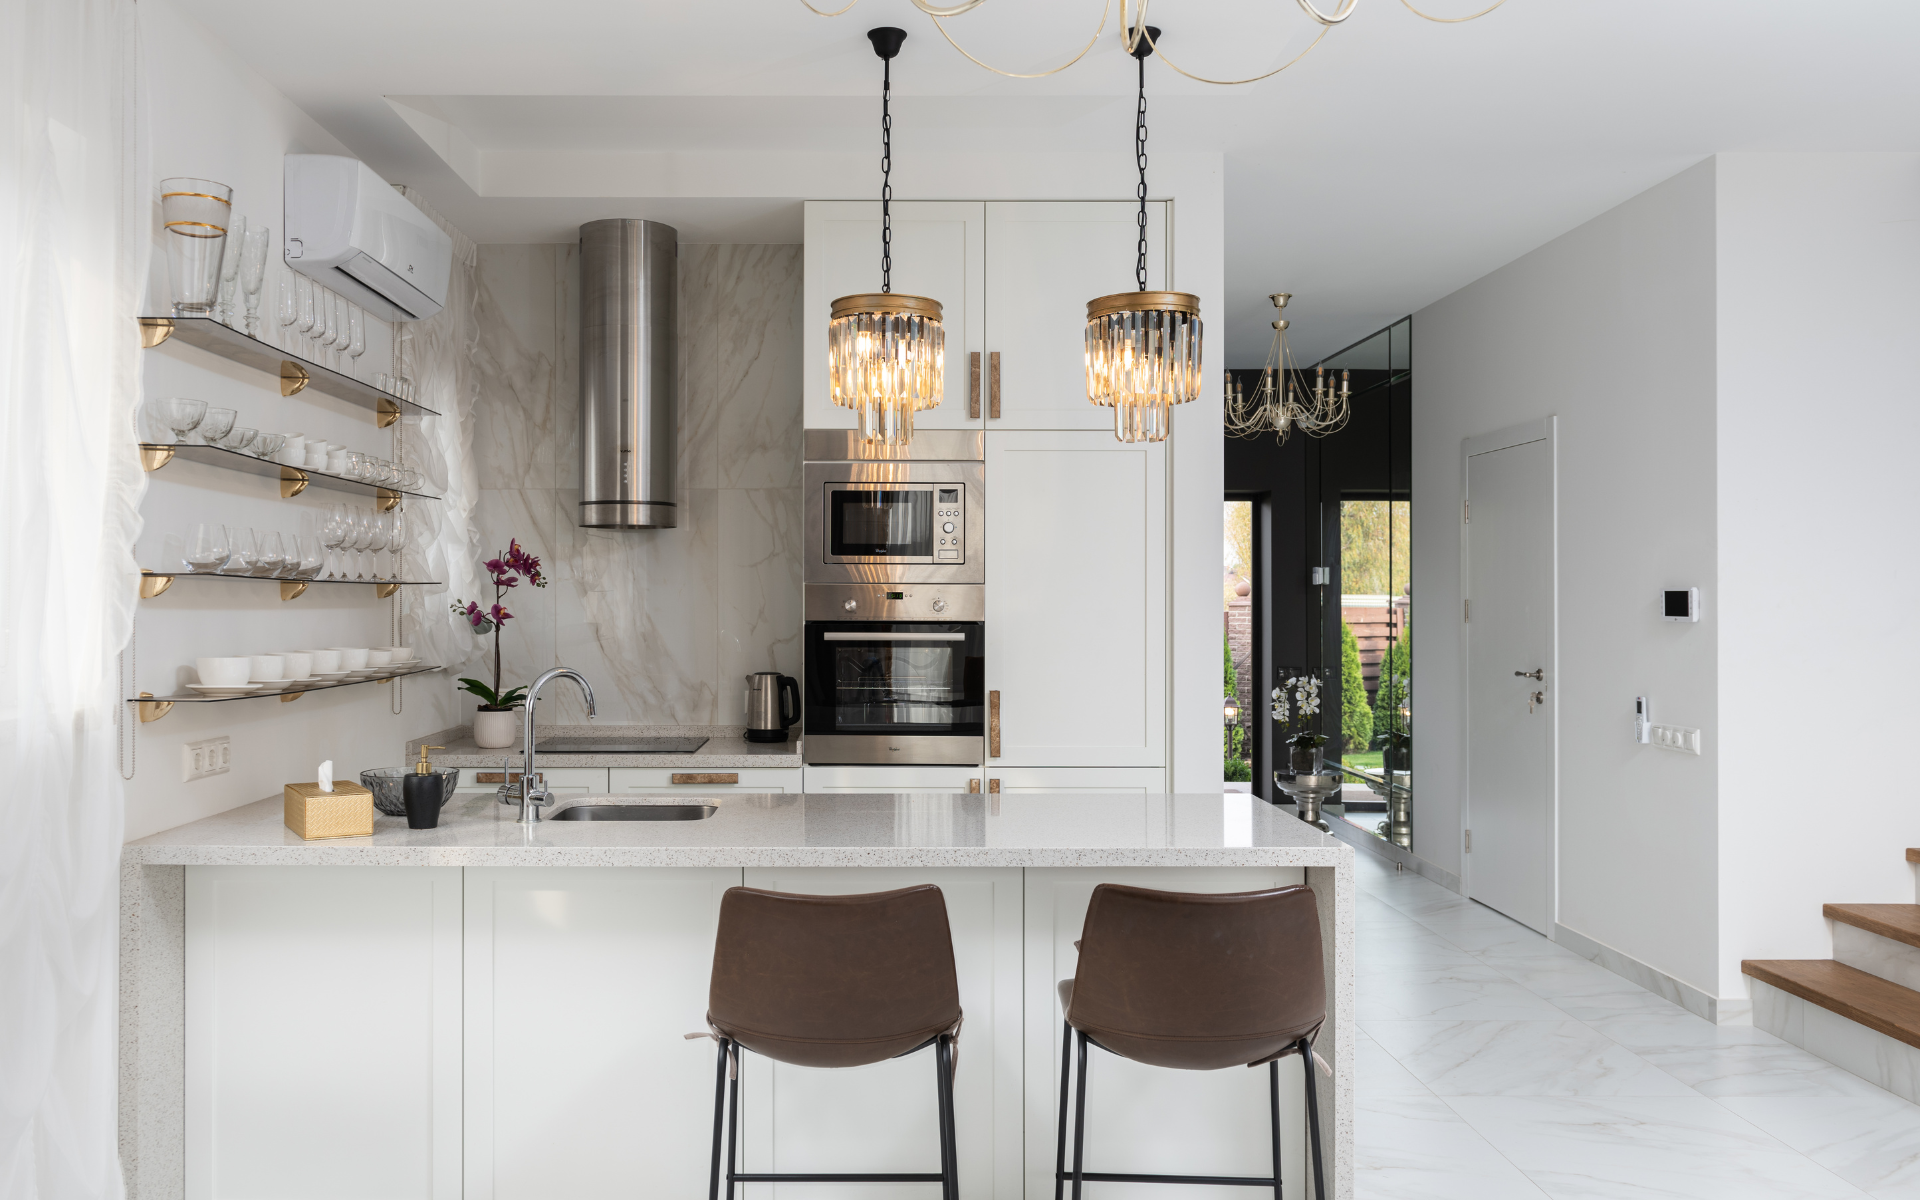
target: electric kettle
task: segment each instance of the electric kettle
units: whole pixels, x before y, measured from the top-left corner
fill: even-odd
[[[795,678],[774,672],[760,672],[746,676],[746,740],[754,742],[784,742],[788,740],[788,728],[800,721],[802,700]]]

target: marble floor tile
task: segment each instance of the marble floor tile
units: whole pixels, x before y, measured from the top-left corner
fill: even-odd
[[[1355,1174],[1355,1196],[1361,1200],[1541,1200],[1545,1194],[1460,1118],[1445,1102],[1430,1096],[1386,1096],[1358,1101],[1355,1112],[1355,1148],[1359,1160]]]
[[[1790,1096],[1724,1097],[1719,1103],[1870,1195],[1887,1200],[1920,1198],[1920,1107],[1884,1092],[1880,1097],[1829,1098]]]
[[[1490,979],[1498,977],[1500,973],[1465,952],[1435,939],[1390,938],[1375,941],[1369,933],[1356,931],[1356,974],[1366,976],[1448,968],[1459,968],[1476,977]]]
[[[1677,1010],[1677,1006],[1602,967],[1575,956],[1527,958],[1504,956],[1491,961],[1483,954],[1480,961],[1487,961],[1503,974],[1576,1016],[1584,1018],[1588,1010],[1600,1016],[1620,1011]]]
[[[1365,1021],[1364,1031],[1431,1091],[1440,1096],[1503,1095],[1570,1096],[1691,1096],[1697,1094],[1679,1081],[1585,1025],[1575,1021]]]
[[[1371,1037],[1362,1030],[1355,1029],[1355,1038],[1357,1087],[1361,1095],[1373,1097],[1432,1096],[1432,1092]]]
[[[1701,1200],[1815,1200],[1864,1197],[1864,1192],[1724,1107],[1703,1097],[1612,1098],[1460,1097],[1447,1102],[1468,1124],[1555,1200],[1622,1200],[1627,1197],[1694,1198]]]
[[[1355,987],[1358,1020],[1566,1021],[1569,1015],[1483,964],[1416,969],[1368,975],[1365,989]]]
[[[1758,1043],[1705,1045],[1641,1049],[1640,1055],[1702,1094],[1715,1097],[1781,1095],[1845,1097],[1882,1094],[1880,1090],[1859,1077],[1797,1047],[1775,1040],[1772,1044]]]
[[[1610,1012],[1590,1012],[1580,1018],[1612,1039],[1637,1051],[1702,1047],[1759,1045],[1774,1046],[1785,1044],[1778,1037],[1753,1026],[1716,1024],[1669,1003],[1659,1005],[1645,1004],[1619,1008]]]

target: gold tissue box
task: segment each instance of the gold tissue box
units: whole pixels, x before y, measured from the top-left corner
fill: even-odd
[[[359,784],[336,782],[331,793],[321,791],[317,782],[284,785],[284,824],[305,840],[368,836],[373,833],[374,821],[373,794]]]

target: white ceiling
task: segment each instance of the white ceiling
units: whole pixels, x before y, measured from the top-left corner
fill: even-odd
[[[1151,149],[1219,152],[1226,162],[1228,365],[1259,365],[1269,338],[1267,292],[1292,290],[1296,354],[1307,361],[1367,334],[1715,152],[1742,150],[1920,151],[1920,4],[1905,0],[1813,5],[1785,0],[1512,0],[1482,20],[1449,26],[1418,20],[1395,0],[1359,0],[1359,12],[1279,77],[1242,88],[1207,87],[1149,63]],[[907,0],[866,0],[843,17],[823,20],[794,0],[542,0],[330,0],[321,6],[237,0],[174,0],[390,181],[415,185],[479,242],[564,240],[581,221],[618,214],[672,220],[687,240],[799,240],[799,195],[641,188],[645,195],[595,195],[580,180],[544,195],[491,194],[488,157],[547,153],[685,156],[857,155],[871,169],[877,65],[863,31],[898,24],[911,35],[896,66],[896,195],[914,196],[906,169],[914,154],[1130,150],[1132,70],[1113,28],[1077,66],[1043,80],[1002,79],[967,62]],[[1307,45],[1317,28],[1288,0],[1154,0],[1150,18],[1182,68],[1229,77],[1263,72]],[[995,0],[946,26],[973,53],[1009,70],[1043,70],[1084,46],[1100,16],[1099,0]],[[1416,0],[1436,15],[1471,12],[1478,0]]]

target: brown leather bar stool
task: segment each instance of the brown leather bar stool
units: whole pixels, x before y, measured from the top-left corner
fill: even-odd
[[[1325,1198],[1312,1044],[1326,1018],[1326,1006],[1320,926],[1314,893],[1304,885],[1232,894],[1177,893],[1104,883],[1094,890],[1084,922],[1076,975],[1058,985],[1065,1018],[1055,1200],[1070,1179],[1073,1200],[1080,1200],[1083,1181],[1272,1187],[1276,1200],[1282,1196],[1279,1111],[1279,1059],[1298,1053],[1304,1065],[1315,1196]],[[1090,1172],[1083,1169],[1088,1046],[1145,1064],[1187,1070],[1268,1065],[1273,1177],[1157,1175]],[[1071,1172],[1065,1164],[1069,1082],[1076,1034],[1079,1048]]]
[[[707,1020],[719,1044],[710,1197],[720,1196],[723,1115],[726,1128],[726,1198],[732,1200],[738,1182],[939,1182],[943,1200],[958,1200],[952,1054],[962,1018],[946,908],[939,887],[924,885],[887,892],[856,895],[796,895],[742,887],[728,889],[721,902]],[[742,1051],[749,1050],[780,1062],[811,1067],[857,1067],[928,1049],[935,1051],[941,1169],[938,1173],[749,1173],[738,1170],[737,1133]]]

